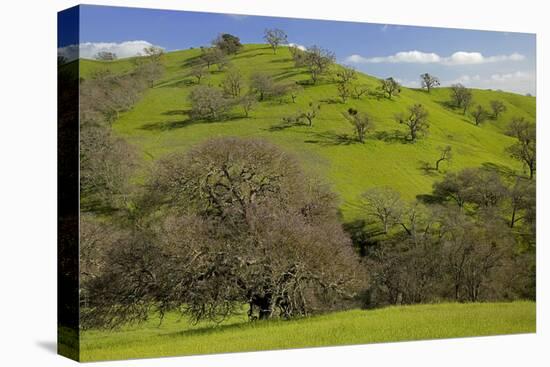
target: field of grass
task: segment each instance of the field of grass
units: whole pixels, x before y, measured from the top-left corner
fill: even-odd
[[[363,217],[357,200],[366,189],[376,186],[390,186],[397,190],[407,199],[414,199],[416,195],[429,193],[435,180],[441,179],[442,173],[425,172],[421,167],[424,161],[433,164],[438,155],[438,148],[447,145],[452,146],[454,158],[451,165],[442,164],[444,171],[488,165],[502,169],[521,171],[523,166],[508,156],[504,149],[515,141],[502,133],[512,116],[523,116],[534,122],[535,115],[535,98],[497,91],[474,90],[474,101],[489,110],[489,100],[498,99],[505,103],[507,111],[496,120],[490,120],[478,127],[472,123],[471,118],[446,106],[449,96],[448,88],[438,88],[429,95],[426,91],[403,88],[401,95],[391,100],[370,96],[357,100],[351,99],[345,104],[337,102],[337,85],[327,80],[313,86],[306,86],[295,102],[267,101],[260,103],[247,119],[237,107],[229,120],[221,122],[197,122],[189,119],[187,97],[194,84],[192,78],[188,76],[191,63],[201,52],[197,49],[192,49],[165,54],[166,72],[162,80],[157,83],[131,111],[123,114],[113,125],[115,131],[137,147],[142,154],[144,161],[149,163],[170,152],[187,150],[191,146],[212,137],[223,136],[259,137],[269,140],[297,156],[305,169],[325,179],[341,197],[344,222]],[[242,51],[231,58],[231,63],[247,77],[254,71],[261,71],[271,74],[279,81],[306,80],[310,77],[305,70],[295,68],[288,49],[280,48],[275,56],[267,45],[246,45]],[[405,142],[401,137],[405,132],[404,127],[394,122],[394,116],[414,103],[422,103],[430,113],[430,133],[414,144]],[[341,115],[349,106],[371,114],[377,127],[364,144],[354,142],[352,125]],[[283,126],[282,118],[306,108],[310,101],[321,102],[321,111],[313,126]],[[132,69],[131,59],[110,62],[82,60],[80,66],[82,77],[89,77],[94,70],[110,69],[114,72],[122,72]],[[219,85],[225,73],[216,71],[215,65],[203,84]],[[377,79],[360,73],[358,82],[368,85],[372,91],[379,85]]]
[[[82,334],[80,361],[87,361],[199,354],[295,348],[417,340],[536,332],[535,302],[516,302],[511,303],[443,304],[390,307],[376,310],[354,310],[289,321],[274,320],[270,321],[247,322],[244,315],[235,317],[216,327],[209,324],[190,325],[187,321],[174,314],[169,314],[159,326],[159,319],[152,319],[145,324],[114,331],[87,331]]]

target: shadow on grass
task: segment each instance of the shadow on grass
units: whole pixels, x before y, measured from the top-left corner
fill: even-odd
[[[408,138],[407,134],[399,130],[396,129],[392,131],[377,131],[372,134],[371,138],[389,143],[394,143],[398,142],[404,144],[410,144],[412,143]]]
[[[281,122],[281,123],[273,125],[266,129],[265,130],[272,132],[282,131],[293,127],[303,126],[307,127],[309,126],[305,123],[301,122]]]
[[[431,205],[434,204],[443,204],[445,201],[445,199],[439,196],[434,195],[430,194],[418,194],[420,195],[416,195],[416,199],[421,202],[425,204]]]
[[[143,130],[152,131],[164,131],[182,128],[197,124],[220,123],[230,122],[230,121],[243,119],[244,117],[240,115],[234,115],[226,118],[222,120],[212,120],[196,119],[188,118],[181,120],[156,122],[143,124],[139,129]],[[174,110],[175,112],[171,111],[167,111],[168,113],[172,113],[175,115],[184,110]]]
[[[202,54],[200,54],[195,56],[194,56],[187,59],[183,62],[181,63],[181,67],[184,68],[196,65],[201,63],[201,58]]]
[[[418,167],[422,174],[426,176],[435,177],[439,175],[439,172],[433,167],[431,163],[430,163],[426,161],[420,160],[418,162]]]
[[[344,104],[344,103],[341,99],[337,98],[324,98],[326,99],[321,99],[319,102],[327,104]]]
[[[282,63],[293,62],[293,59],[291,58],[284,58],[280,59],[274,59],[269,62],[271,63]]]
[[[275,81],[279,81],[293,77],[299,75],[304,74],[304,71],[293,69],[295,68],[291,68],[291,70],[282,72],[274,75],[273,78]]]
[[[207,326],[194,329],[179,331],[162,335],[165,337],[171,338],[173,337],[188,336],[207,335],[215,333],[229,331],[233,331],[239,329],[245,329],[254,328],[259,323],[267,323],[278,322],[281,320],[257,320],[255,321],[247,321],[226,325],[218,325],[214,324],[210,326]]]
[[[305,140],[304,142],[310,144],[317,144],[323,146],[337,146],[342,145],[361,144],[355,137],[347,134],[343,134],[337,133],[330,131],[319,133],[313,133],[310,135],[312,139]]]
[[[187,78],[184,79],[182,79],[169,81],[156,85],[155,88],[181,88],[188,87],[193,85],[197,85],[198,84],[191,79]]]
[[[162,115],[173,116],[183,115],[187,115],[191,112],[190,111],[189,109],[181,109],[177,110],[169,110],[162,113]]]

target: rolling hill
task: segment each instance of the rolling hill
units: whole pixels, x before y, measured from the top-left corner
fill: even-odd
[[[164,57],[166,73],[129,112],[123,113],[113,126],[115,132],[137,147],[145,162],[151,162],[170,152],[183,151],[208,138],[222,136],[258,137],[271,141],[296,156],[306,170],[325,179],[341,197],[341,206],[344,222],[363,217],[357,200],[366,189],[377,186],[389,186],[399,191],[405,199],[413,200],[417,195],[430,193],[433,182],[440,179],[444,174],[421,169],[425,161],[432,165],[438,157],[440,147],[450,145],[453,151],[452,164],[443,163],[443,170],[455,171],[467,167],[489,166],[507,170],[523,171],[521,164],[508,156],[505,150],[515,140],[503,133],[511,117],[522,116],[531,121],[535,120],[535,98],[501,91],[473,90],[474,102],[488,109],[490,100],[503,100],[508,110],[497,119],[487,121],[479,127],[474,125],[470,117],[448,107],[449,93],[448,88],[436,88],[429,94],[423,90],[403,88],[400,95],[391,99],[368,96],[359,100],[351,99],[345,104],[338,102],[336,84],[327,80],[315,85],[306,85],[294,103],[270,100],[259,103],[247,119],[238,108],[231,112],[231,118],[221,122],[194,122],[188,117],[190,107],[187,97],[195,84],[189,74],[193,61],[200,53],[199,48],[167,53]],[[251,73],[258,71],[269,73],[278,81],[298,81],[310,79],[305,69],[295,67],[288,48],[280,48],[275,55],[267,45],[250,44],[230,59],[232,65],[243,73],[246,81]],[[413,144],[405,141],[401,136],[405,133],[404,127],[395,122],[394,116],[416,103],[422,103],[429,112],[430,133]],[[363,145],[353,139],[354,129],[342,115],[350,106],[372,115],[376,125],[375,131],[370,134]],[[100,69],[108,69],[116,73],[128,72],[133,67],[131,58],[108,62],[80,60],[80,75],[85,78]],[[312,126],[284,125],[282,118],[304,109],[312,101],[321,103],[321,111]],[[219,85],[225,74],[213,68],[202,84]],[[360,73],[358,83],[368,85],[372,91],[379,85],[379,79]]]

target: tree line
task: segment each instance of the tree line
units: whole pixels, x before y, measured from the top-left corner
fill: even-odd
[[[364,222],[348,224],[348,228],[365,259],[370,277],[369,287],[362,293],[365,307],[377,307],[390,304],[410,304],[448,300],[457,301],[471,301],[509,300],[535,297],[535,239],[536,213],[535,182],[515,175],[504,176],[493,170],[481,168],[470,168],[454,173],[449,173],[440,181],[434,183],[432,195],[409,203],[402,199],[400,194],[391,188],[373,188],[363,194],[363,210],[366,217],[371,219],[366,226]]]

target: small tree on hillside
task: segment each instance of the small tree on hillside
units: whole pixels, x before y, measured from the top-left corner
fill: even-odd
[[[241,72],[237,69],[230,69],[227,73],[221,84],[223,90],[225,95],[232,98],[236,98],[240,96],[243,82]]]
[[[202,79],[207,75],[207,72],[205,64],[201,63],[194,65],[191,69],[189,75],[190,76],[196,79],[197,84],[200,84]]]
[[[289,51],[291,54],[294,64],[295,67],[301,67],[305,66],[306,56],[306,51],[300,48],[296,45],[293,45],[289,46]]]
[[[389,78],[381,80],[380,83],[381,83],[379,89],[381,89],[385,96],[386,94],[388,99],[392,99],[392,96],[398,95],[399,94],[401,90],[401,86],[393,77],[389,77]]]
[[[152,46],[146,47],[143,50],[145,57],[149,58],[152,61],[156,62],[160,62],[164,54],[164,50],[163,48],[151,45]]]
[[[287,36],[285,32],[279,29],[276,28],[272,29],[265,29],[264,34],[264,38],[269,45],[270,45],[273,50],[274,54],[275,54],[277,49],[279,45],[288,43],[287,42]]]
[[[431,89],[436,87],[440,85],[440,83],[439,78],[436,77],[427,73],[425,73],[420,75],[422,88],[426,88],[428,93],[430,93]]]
[[[349,108],[347,112],[343,114],[346,119],[353,125],[357,138],[360,143],[364,143],[365,138],[367,133],[373,129],[374,125],[373,121],[371,117],[365,113],[360,113],[355,109]]]
[[[239,37],[226,33],[220,34],[217,38],[212,41],[212,45],[219,49],[228,55],[232,54],[236,54],[242,47]]]
[[[477,105],[475,109],[471,112],[471,114],[474,119],[475,125],[478,126],[485,121],[488,117],[488,113],[481,105]]]
[[[225,98],[221,90],[210,86],[204,86],[201,85],[194,87],[189,96],[189,100],[191,105],[191,116],[196,119],[203,119],[215,121],[218,121],[224,118],[231,105],[230,101]]]
[[[352,98],[356,99],[360,99],[363,95],[366,95],[369,91],[369,90],[368,86],[364,85],[354,85],[353,87],[352,94]]]
[[[451,85],[451,99],[454,106],[458,108],[462,108],[464,115],[467,111],[471,105],[473,101],[473,96],[471,90],[467,88],[463,85],[459,83]]]
[[[493,117],[494,119],[498,119],[499,115],[504,112],[505,112],[507,108],[503,102],[499,100],[493,100],[489,102],[493,113]]]
[[[336,79],[338,94],[344,104],[353,93],[352,84],[353,80],[357,79],[357,75],[354,69],[347,67],[343,66],[338,70],[336,72]]]
[[[213,48],[201,48],[201,54],[199,57],[202,62],[206,65],[209,70],[211,65],[219,64],[222,60],[226,59],[224,52],[220,49],[216,47],[211,47]]]
[[[246,94],[238,99],[238,104],[242,107],[245,114],[245,117],[249,117],[249,114],[251,110],[253,110],[257,103],[257,99],[254,95],[250,94]]]
[[[308,105],[308,109],[299,113],[296,119],[297,119],[298,122],[303,119],[307,120],[308,124],[310,127],[313,125],[313,121],[317,116],[321,108],[319,104],[312,102],[311,101]]]
[[[267,96],[269,96],[272,90],[275,83],[273,79],[269,74],[262,72],[254,72],[250,77],[250,87],[253,92],[258,95],[259,101],[263,101]]]
[[[315,83],[319,80],[320,76],[325,74],[328,70],[335,60],[335,54],[328,50],[321,48],[315,45],[308,48],[305,52],[304,58],[303,62],[308,69],[311,76],[312,82]]]
[[[448,145],[447,146],[440,148],[439,147],[440,154],[439,158],[436,160],[435,165],[435,170],[439,172],[440,164],[445,161],[450,162],[452,158],[452,147]]]
[[[409,130],[409,137],[412,142],[416,141],[419,134],[424,133],[429,129],[428,116],[428,111],[420,104],[416,104],[409,107],[409,111],[408,114],[401,114],[396,116],[396,121],[407,126]]]

